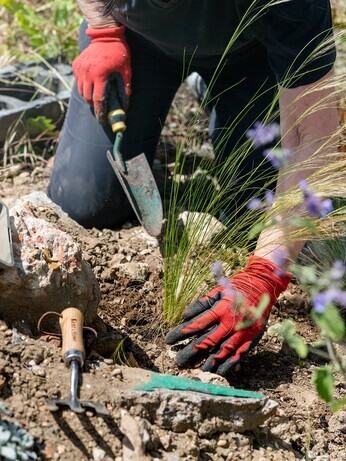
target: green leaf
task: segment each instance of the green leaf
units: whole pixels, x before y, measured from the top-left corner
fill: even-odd
[[[311,219],[298,216],[293,216],[290,220],[291,224],[298,227],[303,228],[310,230],[314,232],[317,231],[317,227],[315,221]]]
[[[270,298],[269,294],[265,293],[264,293],[260,299],[260,301],[257,307],[255,307],[254,312],[254,316],[258,319],[262,318],[262,317],[270,302]]]
[[[256,323],[258,319],[262,318],[265,311],[269,304],[270,300],[270,296],[266,293],[264,294],[263,294],[257,307],[253,307],[249,313],[250,315],[251,313],[251,318],[247,319],[244,320],[240,322],[235,326],[235,330],[241,330],[249,327]]]
[[[57,130],[56,126],[55,125],[52,121],[52,120],[46,117],[42,116],[38,116],[34,118],[28,118],[26,122],[27,124],[27,128],[30,135],[34,137],[44,133],[49,136],[55,135]]]
[[[308,354],[308,349],[307,345],[302,337],[296,334],[293,335],[288,337],[287,337],[286,341],[289,346],[302,358],[306,358]]]
[[[316,267],[312,265],[303,266],[298,264],[291,264],[290,269],[299,279],[301,283],[317,284],[317,280]]]
[[[54,15],[54,23],[59,27],[67,27],[69,12],[65,4],[57,6],[57,8]]]
[[[248,237],[250,240],[253,239],[261,233],[263,229],[265,229],[266,226],[265,223],[261,222],[257,223],[249,230]]]
[[[296,334],[296,329],[293,321],[289,319],[285,319],[281,324],[276,324],[272,326],[267,330],[269,334],[275,333],[280,335],[283,339],[301,358],[306,358],[308,354],[308,348],[304,340],[300,335]]]
[[[336,413],[337,412],[342,409],[346,406],[346,398],[342,398],[335,401],[331,404],[331,407],[332,411]]]
[[[322,368],[318,368],[314,373],[312,381],[315,386],[319,396],[321,399],[330,404],[333,400],[334,384],[334,379],[332,373],[331,366],[327,366]]]
[[[312,316],[316,324],[320,327],[323,334],[329,337],[333,340],[340,340],[344,338],[345,332],[345,325],[339,311],[336,306],[330,304],[326,306],[324,313],[318,313],[312,310]]]

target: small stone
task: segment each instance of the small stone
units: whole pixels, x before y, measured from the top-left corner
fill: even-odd
[[[329,432],[339,432],[346,433],[346,411],[340,411],[334,414],[333,414],[329,420],[328,425]]]
[[[105,457],[106,453],[103,449],[96,447],[95,446],[92,450],[93,459],[96,461],[100,461]]]
[[[217,443],[217,446],[220,447],[226,447],[228,444],[227,440],[223,439],[219,439]]]
[[[0,376],[0,392],[1,390],[4,386],[6,382],[5,378],[2,376]]]
[[[66,449],[64,445],[58,445],[57,448],[57,453],[58,451],[59,455],[63,455],[61,454],[65,453]]]
[[[37,365],[35,365],[32,367],[32,371],[34,375],[41,377],[45,377],[46,375],[46,374],[45,370],[41,367]]]
[[[47,396],[47,392],[43,390],[40,390],[36,392],[35,397],[38,398],[46,397]]]
[[[115,362],[111,359],[105,359],[103,360],[105,364],[110,365],[111,365]]]
[[[111,373],[112,376],[122,377],[122,373],[121,369],[115,368]]]

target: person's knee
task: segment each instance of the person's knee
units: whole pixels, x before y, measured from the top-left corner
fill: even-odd
[[[48,189],[48,195],[54,203],[58,205],[74,220],[86,228],[118,228],[127,221],[135,218],[131,206],[122,190],[120,184],[118,190],[114,190],[111,196],[103,196],[96,190],[91,189],[87,184],[84,184],[80,181],[66,181],[62,184],[53,179],[50,183]]]

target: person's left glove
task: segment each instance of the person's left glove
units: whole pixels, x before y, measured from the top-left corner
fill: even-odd
[[[95,113],[100,123],[107,124],[107,99],[108,85],[112,83],[116,85],[118,96],[123,109],[125,110],[128,105],[128,99],[131,93],[131,76],[132,78],[130,52],[125,36],[125,26],[116,26],[118,27],[96,29],[88,27],[85,34],[91,38],[91,42],[73,62],[72,67],[77,83],[79,92],[90,105],[94,107]]]
[[[267,259],[255,256],[251,256],[245,269],[229,279],[230,286],[218,286],[212,290],[204,297],[198,300],[186,308],[183,315],[185,322],[171,330],[166,337],[166,343],[172,344],[193,336],[199,336],[179,352],[176,358],[178,366],[189,366],[209,356],[201,370],[214,372],[223,376],[227,375],[232,367],[248,352],[256,345],[263,334],[270,312],[280,293],[286,289],[292,277],[291,273],[284,271]],[[255,308],[260,304],[263,295],[267,295],[267,303],[259,318]]]

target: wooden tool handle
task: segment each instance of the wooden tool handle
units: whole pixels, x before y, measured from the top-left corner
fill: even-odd
[[[71,307],[66,309],[62,312],[62,316],[59,320],[62,334],[62,357],[64,358],[66,353],[72,350],[80,352],[84,359],[85,351],[83,341],[83,330],[84,318],[82,313],[79,309]]]

